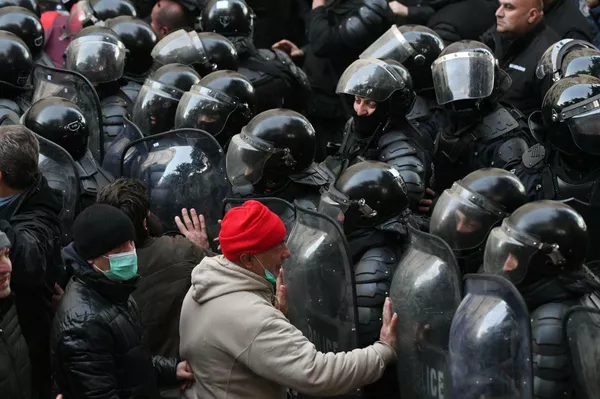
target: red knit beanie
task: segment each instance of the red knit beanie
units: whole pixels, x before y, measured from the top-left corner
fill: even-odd
[[[219,235],[219,242],[224,256],[231,261],[237,261],[242,254],[256,254],[264,252],[274,247],[283,241],[286,234],[286,230],[285,226],[279,217],[260,202],[253,200],[248,200],[242,206],[233,208],[226,213],[221,223],[221,229]]]

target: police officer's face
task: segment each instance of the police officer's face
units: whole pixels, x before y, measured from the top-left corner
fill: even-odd
[[[541,4],[540,0],[499,0],[499,7],[496,12],[497,32],[523,33],[528,32],[541,17],[541,14],[537,7]]]
[[[357,116],[368,116],[374,113],[378,104],[374,101],[361,97],[355,96],[354,107],[355,113],[356,111]]]
[[[455,213],[456,221],[456,232],[467,234],[475,232],[481,228],[481,223],[475,220],[472,220],[461,211],[456,209]]]
[[[516,256],[511,253],[510,252],[503,266],[503,271],[506,272],[510,272],[518,268],[519,264],[519,262]]]
[[[0,252],[0,299],[5,298],[9,296],[11,292],[10,287],[10,280],[12,269],[12,265],[11,261],[9,257],[9,249],[2,249]]]

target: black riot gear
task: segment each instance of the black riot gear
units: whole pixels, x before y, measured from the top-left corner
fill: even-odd
[[[238,133],[242,127],[249,123],[255,112],[256,98],[253,86],[247,78],[237,72],[227,71],[217,71],[206,76],[186,93],[182,97],[177,109],[175,124],[175,128],[195,128],[204,130],[213,135],[224,146],[232,135]]]
[[[233,137],[228,147],[226,161],[227,176],[232,185],[237,186],[256,184],[260,181],[276,177],[286,177],[304,171],[313,164],[316,144],[314,128],[305,117],[295,111],[279,109],[262,112],[255,117],[239,133]]]
[[[124,15],[135,17],[137,16],[137,12],[132,2],[128,0],[80,0],[70,11],[70,15],[67,24],[66,31],[69,36],[77,34],[81,29],[95,24],[98,22]]]
[[[459,181],[455,182],[451,189],[446,189],[437,201],[430,220],[430,232],[444,240],[455,253],[461,264],[463,271],[467,273],[477,272],[481,264],[485,242],[490,230],[497,225],[502,219],[527,202],[525,187],[515,175],[505,170],[494,168],[484,168],[471,173]]]
[[[84,115],[76,105],[66,99],[59,97],[47,97],[33,104],[24,116],[24,125],[34,132],[64,148],[75,160],[78,160],[86,154],[89,135],[88,125]]]
[[[0,0],[0,8],[12,6],[22,7],[27,9],[35,13],[39,18],[40,14],[40,10],[38,2],[35,0]]]
[[[65,53],[66,60],[65,67],[70,70],[77,72],[83,75],[94,85],[110,83],[118,81],[123,75],[126,55],[126,50],[125,46],[118,38],[115,32],[105,27],[91,27],[81,31],[69,44]]]
[[[600,154],[600,138],[598,134],[600,126],[600,79],[594,77],[582,75],[565,78],[554,84],[547,93],[542,104],[542,114],[544,125],[546,129],[546,140],[557,150],[568,155],[574,155],[581,152],[596,155]]]
[[[26,84],[32,69],[33,64],[31,51],[25,43],[13,33],[5,31],[0,31],[0,86],[2,97],[6,97],[10,87],[15,88],[23,88]]]
[[[390,165],[376,161],[364,161],[351,166],[342,173],[334,184],[322,196],[319,211],[325,213],[343,223],[346,233],[359,229],[373,227],[387,221],[395,216],[408,212],[409,203],[406,185],[397,171]]]
[[[105,26],[109,28],[115,32],[128,50],[128,55],[125,64],[124,70],[126,75],[132,75],[136,77],[146,74],[151,67],[153,61],[150,53],[158,41],[156,33],[148,23],[130,16],[120,16],[106,21]]]
[[[519,208],[503,221],[502,225],[493,229],[486,244],[484,259],[484,268],[486,272],[504,275],[516,284],[528,284],[536,281],[542,276],[555,276],[566,271],[582,269],[588,242],[587,228],[583,218],[571,207],[563,203],[544,200],[529,203]]]
[[[232,36],[238,36],[251,37],[253,33],[254,23],[255,16],[244,0],[226,0],[225,2],[217,0],[210,0],[203,9],[199,18],[202,31],[218,33],[227,37]]]
[[[203,76],[218,70],[237,70],[238,65],[237,56],[237,52],[233,44],[224,37],[218,34],[206,32],[198,33],[194,31],[188,32],[182,29],[168,35],[158,42],[152,51],[151,55],[157,65],[160,66],[172,63],[180,63],[194,67],[201,76]]]
[[[34,57],[43,52],[44,40],[44,29],[39,18],[34,12],[22,7],[11,6],[0,8],[0,30],[9,31],[20,37],[26,44]]]
[[[444,43],[437,33],[427,27],[418,25],[404,25],[399,27],[394,25],[389,30],[366,49],[360,56],[361,59],[367,58],[390,59],[397,61],[407,68],[410,72],[414,85],[414,89],[422,89],[429,88],[433,86],[431,71],[431,66],[438,57],[444,48]]]
[[[168,131],[173,128],[178,104],[183,94],[200,81],[200,77],[196,71],[191,67],[183,64],[169,64],[160,68],[151,75],[145,82],[137,97],[133,107],[132,120],[140,129],[144,135],[152,135]]]

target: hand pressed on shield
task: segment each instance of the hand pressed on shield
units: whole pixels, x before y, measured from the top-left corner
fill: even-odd
[[[304,55],[304,51],[300,49],[297,45],[292,42],[288,40],[284,39],[276,43],[272,47],[272,49],[277,49],[286,53],[293,58],[301,57]]]
[[[195,209],[192,208],[190,212],[184,207],[182,210],[182,219],[178,216],[175,217],[175,221],[180,231],[188,240],[205,249],[209,249],[208,236],[206,230],[205,220],[203,215],[198,215]]]
[[[381,331],[379,340],[384,343],[388,343],[395,351],[397,347],[397,340],[396,333],[397,329],[398,315],[392,312],[392,305],[389,296],[385,301],[384,305],[383,314],[383,323]]]
[[[279,274],[277,278],[276,286],[275,303],[275,307],[285,315],[287,316],[288,307],[287,302],[287,288],[285,284],[284,286],[283,279],[283,270],[280,270]]]

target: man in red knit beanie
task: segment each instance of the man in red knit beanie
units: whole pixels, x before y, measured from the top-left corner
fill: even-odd
[[[231,209],[223,219],[219,236],[223,256],[205,257],[192,273],[192,285],[183,302],[180,321],[180,356],[189,362],[194,374],[194,386],[183,394],[186,398],[271,399],[286,399],[286,387],[312,396],[336,396],[374,382],[381,377],[386,366],[395,359],[397,315],[392,315],[391,304],[387,299],[384,309],[380,340],[371,346],[350,352],[322,353],[285,318],[285,289],[280,271],[284,261],[291,255],[284,241],[286,233],[283,221],[258,201],[247,201],[243,206]]]

